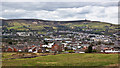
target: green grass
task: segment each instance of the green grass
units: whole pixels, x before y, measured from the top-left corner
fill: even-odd
[[[52,27],[54,31],[60,31],[58,30],[62,29],[66,30],[66,28],[71,30],[75,31],[74,30],[76,31],[78,29],[78,30],[81,28],[78,28],[76,30],[76,27],[85,27],[87,28],[82,28],[83,30],[88,29],[98,29],[91,32],[100,33],[103,31],[105,31],[105,35],[109,33],[112,34],[110,33],[114,33],[118,31],[120,29],[114,29],[118,27],[117,25],[112,25],[107,23],[101,22],[95,22],[84,24],[86,23],[73,23],[69,22],[71,23],[66,23],[52,24],[51,22],[51,25],[49,21],[49,23],[44,22],[39,24],[35,24],[29,23],[29,20],[27,23],[25,22],[13,21],[15,22],[11,22],[7,23],[9,22],[6,23],[8,24],[3,26],[6,27],[8,30],[13,29],[16,31],[27,31],[34,30],[38,30],[40,34],[45,34],[41,32],[44,30],[46,34],[47,30],[45,27]],[[60,25],[65,27],[65,28],[57,27],[57,25]],[[106,33],[106,29],[108,29],[108,33]]]
[[[58,55],[54,55],[42,56],[34,58],[19,59],[15,59],[3,60],[2,65],[5,66],[104,66],[112,64],[118,64],[118,54],[60,54]],[[11,54],[7,54],[7,56],[9,55]]]
[[[86,24],[75,24],[70,26],[81,27],[85,26],[91,28],[95,28],[105,30],[106,29],[105,26],[111,26],[108,24],[96,23],[90,23]],[[111,28],[113,28],[112,26]]]
[[[22,28],[24,26],[15,26],[11,27],[8,27],[8,29],[13,29]]]

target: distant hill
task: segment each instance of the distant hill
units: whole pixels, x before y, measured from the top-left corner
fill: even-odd
[[[51,21],[47,20],[35,19],[7,19],[9,20],[5,19],[1,19],[3,24],[2,23],[4,32],[9,32],[24,31],[36,31],[40,34],[43,34],[47,32],[60,31],[64,31],[68,30],[72,31],[85,32],[93,33],[104,34],[108,35],[118,32],[119,28],[118,29],[118,25],[108,23],[104,22],[96,21],[84,20],[68,21]]]

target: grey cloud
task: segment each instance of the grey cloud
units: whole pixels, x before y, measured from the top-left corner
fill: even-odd
[[[115,12],[111,10],[115,7],[117,7],[118,4],[117,2],[74,2],[72,3],[72,2],[67,2],[65,3],[65,2],[4,2],[2,3],[2,14],[4,15],[2,16],[3,18],[38,18],[38,19],[47,19],[47,20],[74,20],[75,19],[75,20],[85,19],[86,18],[86,19],[90,19],[90,20],[107,21],[107,22],[113,22],[114,23],[118,22],[116,21],[117,15],[116,16],[117,12]],[[109,13],[109,11],[114,13]],[[106,9],[109,8],[109,10]],[[116,8],[115,8],[115,11],[116,11]],[[112,9],[111,7],[113,7]],[[107,10],[107,12],[105,12]],[[6,12],[6,11],[8,11]]]
[[[50,11],[55,10],[58,8],[70,8],[77,7],[92,6],[102,6],[106,7],[111,6],[116,6],[119,4],[116,2],[72,2],[74,3],[70,2],[11,2],[13,3],[9,2],[3,2],[2,4],[3,10],[8,9],[14,9],[12,10],[17,9],[23,9],[31,11],[36,10],[46,10]]]

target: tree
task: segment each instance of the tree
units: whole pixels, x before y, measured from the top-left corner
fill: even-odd
[[[65,47],[65,51],[69,50],[67,49],[69,48]]]
[[[10,42],[8,43],[11,45],[14,43]]]
[[[88,53],[92,53],[92,46],[89,46],[88,49]]]
[[[44,40],[44,44],[47,45],[48,45],[48,42]]]

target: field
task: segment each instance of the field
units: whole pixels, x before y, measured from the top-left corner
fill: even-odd
[[[3,20],[3,30],[6,31],[10,32],[13,31],[13,32],[20,31],[24,32],[31,31],[36,31],[40,34],[46,34],[49,30],[49,32],[60,31],[66,31],[64,30],[73,31],[79,32],[84,31],[89,32],[88,30],[92,30],[90,32],[92,33],[96,33],[100,34],[109,35],[116,33],[119,29],[117,28],[120,26],[104,22],[99,22],[89,21],[89,23],[86,19],[86,21],[84,19],[84,22],[80,21],[47,21],[43,20],[29,19],[25,20],[27,19],[19,19],[21,20],[17,19],[19,20],[13,19],[15,20]],[[83,23],[86,22],[87,22],[88,23]]]
[[[97,67],[101,66],[105,66],[116,65],[118,64],[118,54],[86,54],[88,53],[84,54],[73,54],[75,53],[69,54],[61,54],[53,55],[41,56],[33,58],[27,58],[11,59],[5,60],[5,59],[10,57],[13,53],[4,53],[3,56],[5,56],[1,59],[3,59],[2,61],[2,65],[5,66],[99,66]]]

